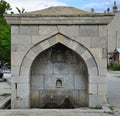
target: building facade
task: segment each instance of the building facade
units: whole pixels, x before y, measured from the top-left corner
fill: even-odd
[[[17,15],[6,15],[7,22],[11,25],[11,31],[12,35],[11,40],[12,47],[11,52],[12,62],[11,60],[12,68],[12,108],[42,108],[51,101],[59,105],[63,104],[64,101],[67,97],[72,102],[73,106],[77,108],[82,107],[92,107],[101,106],[106,103],[106,82],[107,60],[107,49],[108,35],[107,26],[111,21],[113,17],[112,15],[101,15],[90,13],[71,7],[53,7],[46,9],[29,13]]]

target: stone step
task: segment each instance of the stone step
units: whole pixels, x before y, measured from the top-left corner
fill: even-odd
[[[57,109],[14,109],[10,110],[0,110],[0,116],[110,116],[105,113],[104,114],[104,110],[100,110],[88,109],[59,109],[61,110]]]

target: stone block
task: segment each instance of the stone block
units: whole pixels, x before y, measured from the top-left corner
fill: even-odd
[[[53,74],[68,74],[69,70],[68,72],[68,64],[62,63],[54,63],[54,69],[52,70],[54,70]]]
[[[107,26],[105,25],[99,25],[99,37],[107,37],[108,32],[107,31]]]
[[[25,45],[19,44],[12,44],[11,48],[11,52],[22,52],[26,54],[28,51],[32,46],[31,44],[25,44],[27,45],[23,44]]]
[[[44,79],[45,83],[45,90],[54,90],[56,86],[55,79],[53,76],[54,75],[45,75],[45,81]]]
[[[28,84],[30,82],[30,78],[27,76],[12,76],[12,83],[24,84]]]
[[[92,37],[75,37],[75,40],[87,48],[90,48],[91,38]]]
[[[12,38],[11,41],[12,39],[11,43],[14,44],[18,44],[22,46],[25,45],[31,45],[31,35],[30,34],[28,35],[12,35],[11,38]]]
[[[51,25],[47,26],[49,25],[42,25],[44,26],[40,25],[39,28],[39,33],[40,37],[42,35],[47,35],[48,36],[49,34],[49,37],[57,33],[58,33],[58,31],[57,26],[52,26],[54,25],[49,26]]]
[[[44,91],[39,91],[40,94],[39,99],[39,103],[40,103],[39,107],[43,107],[44,105],[50,101],[50,95],[47,95],[47,92],[43,90]]]
[[[88,86],[88,78],[82,75],[74,75],[74,80],[73,81],[74,85],[74,89],[83,91],[86,90],[87,90]]]
[[[11,75],[16,76],[14,75],[18,76],[19,75],[20,67],[21,66],[17,66],[11,65]]]
[[[74,51],[75,51],[78,45],[79,44],[73,41],[70,41],[67,45],[68,47]]]
[[[39,43],[37,46],[36,44],[36,46],[32,48],[33,53],[37,56],[38,55],[43,51],[42,46],[41,47]]]
[[[31,106],[32,108],[36,108],[40,106],[39,102],[40,96],[39,95],[39,91],[31,91]]]
[[[46,40],[40,44],[43,50],[47,49],[48,47],[49,49],[49,42],[50,41]]]
[[[62,39],[60,40],[62,40],[61,43],[66,46],[67,46],[70,41],[69,38],[65,37],[66,36],[61,36]],[[70,48],[70,46],[67,47]]]
[[[16,108],[24,109],[25,108],[30,108],[30,103],[29,105],[30,101],[29,102],[30,98],[29,100],[30,96],[30,91],[29,84],[17,84],[16,98],[16,106],[17,104]]]
[[[99,72],[96,66],[94,67],[88,67],[88,71],[90,72],[87,73],[91,76],[97,76]]]
[[[88,106],[88,92],[86,91],[80,91],[79,96],[80,105],[81,107],[85,107]]]
[[[106,76],[107,72],[107,68],[105,67],[99,67],[99,75],[102,76]]]
[[[75,51],[80,55],[84,53],[86,51],[84,47],[82,46],[78,46],[80,45],[77,46]]]
[[[94,37],[98,36],[98,26],[94,25],[89,25],[91,26],[87,25],[81,25],[80,28],[80,37]]]
[[[66,27],[66,25],[58,25],[57,27],[59,32],[65,35]]]
[[[101,69],[102,67],[107,69],[107,59],[100,59],[99,61],[100,65]]]
[[[103,37],[92,37],[91,40],[91,46],[89,47],[94,48],[106,48],[107,42],[107,38]]]
[[[66,75],[64,78],[63,89],[68,90],[73,90],[74,88],[74,79],[73,75]],[[64,75],[63,74],[63,76],[64,76]]]
[[[34,45],[34,44],[36,44],[42,40],[43,40],[43,39],[41,39],[41,37],[39,35],[32,35],[32,42],[31,43]],[[44,39],[46,39],[44,38]]]
[[[14,35],[18,35],[19,33],[19,26],[18,25],[16,26],[17,25],[12,25],[11,28],[11,34]]]
[[[75,37],[79,36],[79,25],[67,25],[65,31],[65,35],[66,35],[70,37],[74,37],[77,36]]]
[[[89,94],[92,95],[97,95],[98,88],[97,84],[89,84]]]
[[[54,36],[48,39],[49,43],[49,45],[50,47],[58,43],[56,40],[56,36]]]
[[[44,85],[43,87],[44,84],[43,79],[44,81],[43,76],[44,75],[34,75],[36,76],[32,75],[31,85],[31,89],[34,90],[43,90]]]
[[[89,76],[89,83],[92,84],[105,84],[106,82],[106,77],[104,76]]]
[[[98,95],[106,96],[107,94],[107,85],[105,84],[98,84]]]
[[[103,96],[95,95],[89,95],[89,107],[91,107],[102,106],[103,104]]]
[[[99,59],[103,58],[102,57],[102,48],[90,48],[90,50],[94,56],[95,57]]]
[[[86,51],[81,54],[81,56],[84,60],[85,61],[91,58],[92,58],[90,53],[86,50]]]
[[[39,26],[38,25],[34,25],[30,26],[29,24],[29,26],[25,25],[21,26],[23,25],[20,25],[20,34],[23,35],[39,35]]]
[[[25,54],[26,53],[20,52],[12,52],[11,55],[11,64],[15,66],[20,66]]]
[[[93,58],[90,58],[86,60],[86,61],[88,68],[91,68],[96,67],[96,64]]]
[[[80,68],[80,64],[70,64],[68,68],[69,68],[69,74],[75,75],[80,74],[80,70],[83,70],[81,69]]]
[[[107,59],[107,48],[102,48],[102,59]]]
[[[11,52],[17,52],[18,50],[18,45],[16,44],[12,44],[11,48]]]
[[[31,67],[32,62],[33,62],[31,58],[29,57],[25,57],[23,62],[22,63],[22,67],[29,67],[27,68]]]
[[[30,67],[24,67],[22,66],[20,70],[20,75],[23,76],[28,76],[30,72]]]
[[[33,66],[32,69],[32,74],[53,74],[53,65],[49,63],[47,64],[41,64],[37,63],[39,64]]]
[[[36,56],[36,53],[31,50],[27,53],[26,57],[30,58],[32,61],[35,60]]]

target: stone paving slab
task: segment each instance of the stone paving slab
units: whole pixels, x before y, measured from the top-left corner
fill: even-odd
[[[71,110],[72,109],[68,110],[70,109],[66,110],[51,109],[53,110],[49,109],[30,109],[28,110],[23,109],[19,110],[0,110],[0,116],[116,116],[118,115],[109,114],[107,113],[103,113],[103,111],[99,111],[98,109],[98,113],[96,110],[83,110],[75,109]],[[119,114],[118,116],[119,116],[120,116]]]

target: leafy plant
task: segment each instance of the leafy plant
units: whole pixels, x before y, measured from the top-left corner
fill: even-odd
[[[4,93],[2,94],[0,94],[0,96],[8,96],[12,94]]]

